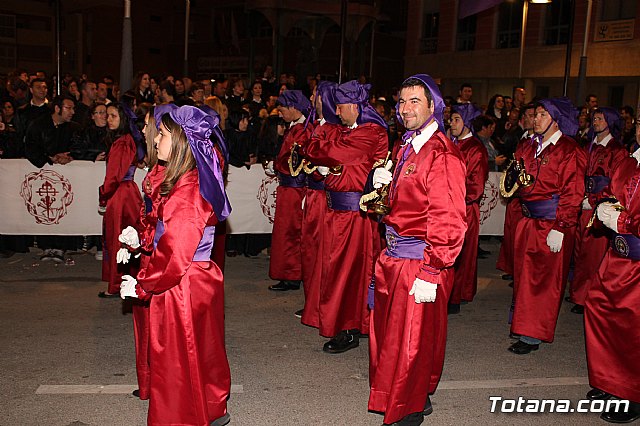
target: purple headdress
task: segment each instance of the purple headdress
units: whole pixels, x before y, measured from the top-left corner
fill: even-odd
[[[474,105],[470,103],[464,104],[457,104],[452,107],[451,114],[456,113],[460,114],[464,123],[464,126],[468,128],[472,133],[474,132],[473,128],[471,124],[472,120],[481,115],[481,110]]]
[[[577,118],[578,114],[578,110],[573,105],[571,101],[566,97],[559,97],[539,100],[538,104],[544,108],[558,125],[560,130],[564,135],[571,136],[576,134],[579,126]]]
[[[369,84],[359,84],[356,80],[352,80],[337,86],[334,92],[334,99],[336,104],[357,104],[359,112],[357,120],[357,124],[374,123],[388,129],[388,126],[384,120],[369,103],[369,92],[372,86]]]
[[[210,137],[216,126],[212,116],[195,107],[189,106],[184,106],[173,110],[169,113],[171,118],[182,128],[186,136],[197,166],[199,179],[200,193],[205,200],[210,203],[219,221],[223,221],[230,215],[231,207],[225,191],[221,167],[211,141]]]
[[[158,130],[160,127],[161,120],[163,115],[167,114],[179,107],[174,104],[161,104],[163,105],[158,105],[154,107],[154,116],[156,127]]]
[[[444,124],[444,112],[445,106],[443,98],[437,84],[433,78],[426,74],[416,74],[406,79],[403,83],[403,85],[408,81],[412,79],[416,79],[421,81],[424,84],[431,95],[434,106],[434,111],[433,116],[438,125],[439,128],[443,133],[445,129]],[[406,131],[402,138],[405,141],[414,136],[415,133],[419,134],[428,124],[431,117],[429,117],[419,129],[411,130]],[[399,102],[396,105],[396,116],[399,122],[404,126],[404,123],[400,113]]]
[[[337,83],[323,80],[318,84],[316,93],[321,97],[322,105],[322,114],[326,122],[333,124],[340,124],[341,122],[339,118],[336,114],[336,104],[334,95],[337,87]]]
[[[229,154],[227,145],[222,131],[220,127],[220,123],[221,119],[218,113],[214,109],[204,103],[203,105],[199,106],[200,109],[213,118],[214,124],[213,134],[216,139],[216,143],[220,150],[226,163],[228,163],[229,159]]]
[[[609,107],[599,107],[592,113],[602,113],[607,124],[609,130],[612,136],[618,141],[624,127],[624,123],[619,113],[616,109]],[[590,135],[590,139],[592,139],[594,135]],[[593,126],[590,130],[593,131]]]
[[[311,104],[309,100],[300,90],[288,90],[278,97],[277,102],[281,105],[285,107],[292,107],[296,109],[302,113],[306,117],[308,117],[311,109]]]

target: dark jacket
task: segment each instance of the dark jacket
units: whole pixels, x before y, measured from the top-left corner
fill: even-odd
[[[36,167],[41,168],[46,164],[53,164],[50,158],[56,154],[70,151],[73,135],[79,128],[76,122],[63,123],[56,127],[50,114],[39,118],[32,122],[27,130],[25,138],[25,148],[26,158]]]

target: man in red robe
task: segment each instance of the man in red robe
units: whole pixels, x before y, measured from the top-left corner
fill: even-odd
[[[600,416],[603,420],[614,423],[630,423],[640,418],[640,353],[638,346],[640,338],[640,282],[640,197],[637,191],[640,181],[640,150],[636,150],[631,157],[624,158],[617,166],[611,177],[610,192],[618,201],[623,210],[606,201],[597,207],[597,216],[601,223],[614,232],[611,245],[606,252],[595,279],[588,290],[585,306],[585,331],[589,380],[592,390],[587,393],[588,399],[611,399],[628,400],[629,406],[612,406]],[[636,139],[640,142],[640,125],[636,125]]]
[[[611,175],[614,169],[628,154],[625,148],[617,139],[621,132],[622,122],[618,113],[614,108],[603,107],[595,110],[592,116],[592,129],[594,136],[589,146],[582,149],[586,158],[585,195],[582,205],[582,211],[578,224],[574,254],[574,270],[573,279],[570,286],[570,300],[576,304],[570,311],[582,315],[584,302],[589,288],[595,280],[599,266],[607,250],[609,244],[608,231],[602,228],[586,227],[592,216],[594,206],[602,199],[611,196],[609,185]]]
[[[309,143],[305,155],[312,163],[322,167],[321,172],[326,173],[325,188],[327,192],[328,210],[324,223],[323,248],[323,273],[319,296],[319,331],[322,336],[332,337],[323,347],[324,352],[341,353],[359,346],[359,333],[367,334],[369,326],[369,313],[367,305],[367,289],[372,277],[374,252],[379,246],[376,221],[359,210],[359,202],[369,173],[375,163],[384,159],[388,148],[388,137],[384,121],[368,102],[370,85],[363,85],[354,80],[339,85],[335,91],[336,113],[347,128],[339,133],[316,132]]]
[[[486,147],[471,131],[471,121],[482,113],[471,103],[452,106],[450,138],[459,148],[465,161],[466,173],[466,219],[467,227],[463,247],[455,263],[453,288],[449,302],[448,313],[453,314],[460,313],[460,301],[472,302],[477,290],[477,262],[480,219],[480,201],[484,193],[485,184],[488,178],[488,155]]]
[[[508,349],[515,354],[526,354],[538,349],[541,341],[552,343],[568,272],[578,214],[584,193],[584,173],[577,143],[567,135],[573,135],[577,130],[577,113],[568,98],[553,98],[540,100],[536,105],[534,124],[535,137],[532,144],[521,144],[516,153],[516,158],[523,158],[526,170],[533,178],[533,184],[527,187],[519,187],[518,192],[524,217],[518,222],[515,235],[514,290],[515,303],[511,332],[521,337]]]
[[[285,133],[283,143],[273,166],[278,175],[279,185],[276,191],[276,208],[273,226],[269,277],[280,282],[268,287],[273,291],[283,291],[299,289],[302,278],[302,264],[301,243],[302,221],[303,214],[302,205],[306,192],[306,175],[298,171],[292,175],[289,163],[292,146],[296,143],[302,147],[308,140],[312,131],[312,124],[306,123],[306,115],[310,112],[311,106],[310,102],[300,90],[287,90],[278,99],[278,111],[289,126]]]
[[[443,121],[444,102],[437,86],[432,78],[424,73],[410,77],[402,84],[397,107],[398,116],[407,131],[403,137],[405,143],[398,153],[393,174],[382,168],[376,169],[373,176],[373,187],[389,184],[391,212],[383,218],[386,229],[387,248],[381,254],[375,266],[375,283],[370,331],[370,394],[368,407],[370,411],[384,412],[384,424],[421,424],[425,413],[432,411],[428,395],[435,392],[443,369],[447,327],[447,305],[453,284],[453,264],[463,245],[466,227],[465,186],[466,174],[463,157],[458,148],[445,136]]]

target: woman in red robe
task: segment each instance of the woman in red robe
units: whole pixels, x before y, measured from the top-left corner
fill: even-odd
[[[122,104],[108,105],[107,114],[108,138],[111,142],[108,150],[105,179],[103,184],[99,189],[99,207],[104,212],[103,229],[103,249],[102,280],[108,282],[107,292],[100,292],[98,297],[118,297],[123,269],[118,267],[116,255],[121,246],[118,236],[122,230],[129,226],[135,226],[138,220],[142,198],[134,180],[134,175],[137,168],[137,163],[142,159],[137,145],[132,135],[130,119]],[[136,273],[130,268],[129,273]]]
[[[194,107],[184,106],[162,116],[159,134],[156,138],[159,160],[166,160],[165,178],[160,187],[161,199],[158,208],[158,220],[154,237],[154,250],[145,268],[140,271],[136,279],[124,275],[120,295],[150,300],[150,352],[151,368],[148,425],[226,425],[230,419],[226,404],[230,391],[230,373],[224,343],[224,300],[223,277],[219,268],[210,258],[217,223],[228,218],[230,206],[226,195],[219,161],[209,137],[217,124],[211,116]]]

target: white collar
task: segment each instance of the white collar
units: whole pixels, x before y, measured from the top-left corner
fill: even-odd
[[[636,159],[636,160],[640,165],[640,148],[638,148],[631,156]]]
[[[556,145],[556,144],[561,137],[563,133],[559,130],[557,130],[547,141],[543,142],[541,148],[540,148],[535,152],[537,152],[536,157],[537,158],[542,151],[548,146],[551,144]]]
[[[290,128],[298,124],[302,124],[305,122],[306,118],[304,114],[302,115],[301,115],[299,119],[295,121],[292,121],[289,126]]]
[[[531,135],[528,130],[525,130],[522,136],[521,135],[521,139],[527,139],[531,137]]]
[[[48,100],[49,99],[45,98],[44,102],[38,105],[33,102],[33,98],[30,102],[31,105],[35,107],[40,107],[44,106],[48,104]]]
[[[601,145],[605,147],[608,145],[609,141],[613,140],[613,136],[609,133],[603,140],[599,142],[597,141],[597,137],[594,137],[594,141],[593,139],[595,145]]]
[[[465,140],[469,138],[473,137],[473,134],[470,130],[464,137],[457,139],[460,141]]]
[[[349,126],[349,129],[354,129],[358,127],[358,125],[356,121],[352,126]]]
[[[323,117],[324,118],[320,119],[319,124],[319,126],[321,126],[325,124],[326,122],[325,118]]]
[[[433,135],[437,131],[438,127],[438,123],[435,120],[430,124],[418,135],[413,137],[410,142],[413,147],[414,151],[418,154],[420,150]]]

